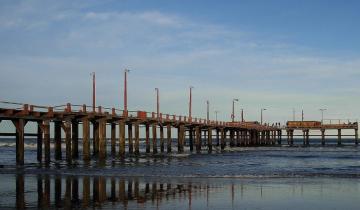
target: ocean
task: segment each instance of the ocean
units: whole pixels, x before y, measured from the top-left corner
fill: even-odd
[[[93,160],[89,163],[85,163],[80,159],[69,165],[64,161],[53,161],[53,150],[51,166],[40,165],[36,159],[36,139],[25,139],[25,164],[22,168],[15,165],[15,139],[0,139],[0,209],[42,208],[49,209],[69,208],[114,209],[360,209],[360,147],[355,146],[352,139],[343,139],[344,145],[336,146],[336,139],[328,139],[326,146],[321,146],[319,139],[310,139],[310,146],[304,147],[301,139],[297,139],[294,146],[287,146],[283,139],[283,145],[263,147],[227,147],[224,152],[215,147],[213,152],[209,154],[204,146],[201,153],[191,153],[188,149],[182,154],[177,154],[175,144],[171,154],[146,155],[142,147],[140,156],[128,156],[124,159],[109,156],[105,162]]]

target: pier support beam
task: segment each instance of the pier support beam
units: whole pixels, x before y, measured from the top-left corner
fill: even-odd
[[[167,153],[170,153],[172,148],[170,147],[172,147],[171,142],[172,144],[171,131],[171,126],[169,123],[167,126]]]
[[[208,133],[207,144],[209,153],[213,152],[212,151],[212,128],[208,128]]]
[[[119,121],[119,156],[121,157],[125,157],[125,122],[123,121]]]
[[[24,175],[22,174],[17,174],[16,177],[16,209],[25,209],[25,200],[24,179]]]
[[[130,124],[132,123],[128,124],[128,144],[129,154],[133,154],[133,133],[132,124]]]
[[[190,151],[193,151],[193,129],[194,128],[190,127],[189,132],[189,143]]]
[[[16,131],[16,161],[17,165],[23,165],[24,163],[24,128],[26,124],[25,120],[23,119],[17,119],[19,120],[14,120],[13,123],[15,125]]]
[[[149,129],[150,125],[148,124],[145,125],[146,131],[146,140],[145,138],[146,142],[146,153],[150,153],[150,127]]]
[[[111,123],[111,156],[114,156],[112,157],[116,156],[116,125],[115,123]]]
[[[79,130],[79,125],[77,121],[72,121],[72,158],[76,159],[77,158],[79,157],[78,146],[79,133],[78,128]]]
[[[184,151],[184,146],[185,132],[184,125],[182,124],[180,124],[178,128],[178,151],[179,153],[183,153]]]
[[[340,145],[342,144],[341,139],[342,141],[341,137],[342,137],[341,133],[341,129],[338,129],[338,139],[337,144]]]
[[[278,145],[281,145],[282,143],[282,131],[280,130],[278,130]]]
[[[358,145],[358,129],[355,129],[355,145]]]
[[[240,147],[241,144],[240,139],[240,132],[238,129],[236,132],[236,146],[239,147]]]
[[[65,137],[66,151],[66,159],[68,163],[71,163],[72,161],[72,150],[71,133],[71,122],[69,121],[67,121],[62,124],[62,127],[65,133]]]
[[[50,162],[50,122],[49,120],[45,120],[43,123],[42,131],[44,135],[44,143],[45,163],[48,165]]]
[[[137,121],[134,126],[135,126],[135,142],[134,146],[135,152],[134,150],[135,155],[139,155],[140,153],[139,148],[140,144],[139,140],[140,142],[140,133],[139,124]]]
[[[164,130],[163,125],[158,126],[160,127],[160,150],[162,154],[164,151]]]
[[[226,133],[225,129],[221,129],[221,144],[220,142],[221,146],[221,150],[225,150],[224,149],[226,145],[226,140],[225,142],[226,137]]]
[[[294,142],[293,136],[294,130],[289,130],[290,134],[289,132],[290,138],[290,145],[292,146]]]
[[[201,130],[199,126],[198,125],[195,129],[196,137],[195,141],[196,147],[196,151],[199,152],[201,151]]]
[[[54,124],[54,131],[55,147],[55,160],[60,160],[62,159],[61,144],[62,140],[61,129],[62,122],[60,121],[55,121]]]
[[[38,121],[37,124],[37,158],[38,162],[42,163],[42,153],[43,137],[43,132],[42,125],[43,127],[42,121]]]
[[[220,146],[220,130],[218,129],[216,129],[216,146]]]
[[[90,127],[90,123],[88,119],[84,119],[82,120],[83,132],[83,151],[83,160],[85,161],[89,161],[90,159]]]
[[[107,155],[106,146],[106,119],[100,119],[99,124],[99,159],[104,161]]]
[[[93,154],[94,156],[98,156],[99,150],[99,123],[97,121],[93,121]]]
[[[158,125],[154,124],[152,126],[152,133],[153,137],[152,140],[153,150],[153,154],[157,154],[157,126]]]
[[[230,147],[234,147],[235,146],[234,137],[234,130],[230,130]]]
[[[321,129],[321,143],[324,147],[325,143],[325,129]]]

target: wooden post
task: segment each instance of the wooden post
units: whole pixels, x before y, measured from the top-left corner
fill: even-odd
[[[169,153],[171,152],[171,148],[172,144],[171,146],[172,141],[171,136],[171,126],[169,123],[167,126],[167,152]]]
[[[309,141],[309,130],[307,130],[306,133],[306,145],[308,146],[310,144]]]
[[[303,144],[305,147],[306,143],[306,138],[307,134],[306,136],[306,130],[303,130]]]
[[[212,152],[212,128],[208,128],[208,136],[207,141],[208,151],[211,152]]]
[[[225,150],[224,149],[226,146],[226,140],[225,142],[226,137],[226,133],[225,129],[222,128],[221,131],[221,150]]]
[[[72,179],[72,202],[76,204],[79,203],[79,181],[77,177],[75,175]]]
[[[238,129],[236,132],[236,146],[239,147],[240,147],[241,144],[240,139],[240,132]]]
[[[125,155],[125,123],[124,121],[120,121],[119,124],[119,155],[120,157],[124,157]]]
[[[99,158],[100,160],[104,160],[105,159],[107,154],[106,153],[106,119],[100,119],[99,124]]]
[[[135,154],[138,155],[140,154],[139,147],[139,143],[140,145],[139,140],[140,142],[139,131],[140,133],[139,128],[139,124],[137,121],[135,124],[135,146],[134,144],[135,150]]]
[[[281,145],[282,143],[282,130],[278,130],[278,144]]]
[[[16,130],[16,164],[19,165],[24,165],[24,128],[26,123],[24,119],[19,119],[15,121],[15,119],[13,122],[15,126]]]
[[[82,120],[83,128],[83,160],[85,161],[89,161],[90,159],[90,143],[89,139],[90,135],[90,123],[88,119],[84,119]]]
[[[65,188],[64,199],[63,201],[65,210],[66,209],[71,209],[71,177],[69,176],[67,176],[66,179]]]
[[[290,130],[287,129],[286,131],[287,135],[287,142],[289,146],[290,144]]]
[[[44,142],[45,156],[45,163],[48,164],[50,163],[50,121],[46,120],[43,123]]]
[[[290,145],[293,145],[294,141],[293,136],[294,130],[290,130]]]
[[[216,146],[220,146],[220,130],[218,129],[216,129]]]
[[[230,147],[234,147],[235,146],[234,139],[234,130],[230,130]]]
[[[198,126],[195,128],[196,136],[195,142],[196,146],[196,151],[199,152],[201,151],[201,131],[199,126]]]
[[[97,121],[93,121],[93,152],[94,156],[98,156],[99,150],[99,123]]]
[[[179,153],[183,153],[184,151],[184,141],[185,137],[184,139],[185,135],[184,126],[182,123],[180,126],[179,124],[178,133],[179,131],[178,146],[178,151]]]
[[[43,138],[42,123],[43,123],[42,121],[38,121],[37,124],[37,158],[38,162],[42,163],[42,152]]]
[[[337,144],[340,145],[342,144],[341,139],[341,129],[338,129],[338,140]]]
[[[150,153],[150,125],[148,124],[145,125],[146,131],[146,140],[145,138],[146,142],[146,153]]]
[[[79,157],[78,146],[78,139],[79,133],[78,128],[79,130],[79,125],[77,121],[73,120],[72,123],[72,158],[76,159],[77,158]]]
[[[358,145],[358,129],[355,129],[355,145]]]
[[[66,159],[68,163],[71,163],[72,161],[72,150],[71,133],[71,122],[69,121],[67,121],[63,123],[63,127],[65,134],[66,153]]]
[[[61,144],[62,140],[61,129],[62,122],[60,121],[55,121],[54,124],[54,131],[55,147],[55,160],[60,160],[62,159]]]
[[[157,126],[158,125],[154,124],[152,126],[152,133],[153,137],[152,140],[153,150],[153,154],[156,154],[157,152]]]
[[[116,154],[116,125],[115,123],[111,123],[111,155],[114,157]]]
[[[130,122],[128,125],[128,144],[129,154],[133,154],[133,134],[132,125]]]
[[[191,126],[189,129],[189,143],[190,151],[193,151],[193,129]]]
[[[160,125],[160,150],[162,154],[164,151],[164,132],[163,125]]]
[[[38,209],[43,208],[43,201],[44,203],[43,194],[43,184],[41,175],[37,175],[37,186],[38,202]]]
[[[324,147],[325,144],[325,129],[321,129],[321,142]]]

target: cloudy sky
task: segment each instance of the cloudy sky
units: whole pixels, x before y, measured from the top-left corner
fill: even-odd
[[[283,122],[292,118],[292,109],[295,108],[298,119],[302,108],[305,112],[305,120],[319,120],[321,116],[319,108],[327,108],[325,118],[360,118],[359,104],[360,50],[360,3],[356,1],[335,1],[251,0],[247,1],[187,0],[156,0],[152,1],[128,0],[113,1],[109,0],[60,1],[26,0],[0,0],[0,100],[46,105],[55,105],[70,102],[74,104],[91,104],[91,72],[95,71],[97,75],[97,104],[109,107],[122,108],[123,68],[129,68],[129,109],[155,111],[155,87],[160,88],[161,112],[187,115],[188,106],[188,86],[193,85],[193,115],[206,118],[206,100],[210,101],[211,117],[214,118],[213,110],[220,110],[219,119],[229,120],[233,98],[240,99],[236,106],[237,117],[243,107],[246,120],[260,120],[260,108],[267,108],[264,121]]]

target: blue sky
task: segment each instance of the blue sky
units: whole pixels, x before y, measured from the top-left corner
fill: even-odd
[[[126,1],[94,0],[86,1],[0,0],[0,95],[3,100],[49,105],[63,104],[69,102],[76,104],[91,104],[91,81],[90,72],[96,71],[98,87],[97,94],[98,104],[122,108],[123,69],[128,68],[132,70],[129,76],[129,109],[153,111],[155,107],[155,87],[160,88],[161,100],[161,112],[187,115],[188,87],[194,85],[194,115],[205,118],[206,100],[210,100],[212,115],[214,110],[220,110],[219,118],[227,121],[230,117],[232,98],[238,98],[237,113],[244,108],[246,120],[259,120],[261,107],[267,108],[264,121],[283,122],[292,118],[292,109],[296,108],[299,119],[301,109],[305,109],[305,118],[309,120],[320,120],[319,108],[327,108],[324,118],[360,118],[359,104],[360,52],[359,1],[217,1],[213,0],[196,1],[184,0],[142,1],[138,0]]]

